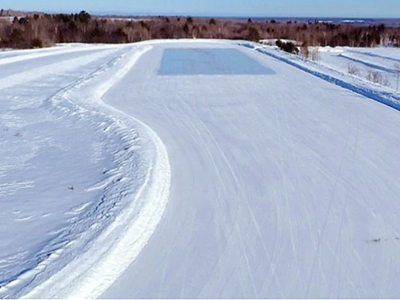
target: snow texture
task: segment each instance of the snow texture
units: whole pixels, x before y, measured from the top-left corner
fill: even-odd
[[[400,58],[392,49],[336,49],[325,53],[321,62],[311,62],[267,47],[245,42],[198,40],[140,42],[132,45],[61,45],[55,48],[29,51],[5,51],[0,53],[0,247],[0,298],[395,298],[399,297],[400,249],[399,203],[400,185],[399,134],[400,120],[399,97],[392,88],[375,85],[344,71],[349,58],[362,61],[366,68],[380,67],[393,70],[392,60]]]
[[[89,51],[84,47],[71,56],[69,51],[44,56],[39,51],[37,56],[26,58],[25,71],[21,73],[22,65],[15,61],[11,63],[0,62],[10,67],[1,69],[2,107],[1,122],[2,130],[0,154],[2,158],[0,166],[2,180],[0,187],[1,226],[0,267],[0,297],[20,297],[24,295],[29,298],[72,297],[74,292],[86,297],[98,296],[118,276],[145,244],[161,216],[168,197],[170,175],[166,152],[156,134],[144,125],[100,102],[101,96],[126,73],[142,53],[151,47],[115,47],[111,50],[106,47],[98,47]],[[108,272],[96,273],[104,267]],[[93,275],[97,281],[92,282]]]
[[[373,86],[372,82],[367,82],[359,78],[350,78],[349,74],[331,68],[327,68],[321,65],[302,59],[298,56],[279,52],[274,49],[272,49],[265,47],[258,47],[248,43],[243,43],[242,46],[252,49],[286,63],[301,70],[311,74],[326,81],[334,84],[371,99],[375,100],[398,110],[400,110],[400,96],[396,93],[384,86]]]
[[[230,46],[277,73],[273,75],[219,75],[159,76],[158,71],[167,49],[191,52],[193,48],[226,49],[230,43],[193,42],[152,43],[153,48],[142,57],[127,76],[109,91],[105,98],[108,103],[143,121],[156,131],[168,149],[172,172],[172,181],[170,199],[164,216],[146,247],[120,278],[103,294],[102,298],[342,298],[397,297],[400,293],[397,282],[400,271],[399,247],[400,229],[398,222],[400,207],[397,195],[400,191],[400,162],[397,156],[400,140],[396,130],[400,125],[400,113],[385,105],[287,64],[282,53],[274,51],[275,57],[231,44]],[[315,69],[332,77],[338,75],[316,65]],[[348,75],[340,78],[351,86],[354,80]],[[187,52],[188,65],[193,57]]]

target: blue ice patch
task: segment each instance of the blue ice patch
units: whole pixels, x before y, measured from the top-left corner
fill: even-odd
[[[170,76],[179,75],[271,75],[276,73],[273,70],[259,63],[242,52],[236,49],[226,48],[228,49],[214,48],[181,48],[176,49],[166,49],[163,54],[161,65],[159,71],[159,75],[166,75]]]

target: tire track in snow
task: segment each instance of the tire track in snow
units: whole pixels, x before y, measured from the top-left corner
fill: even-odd
[[[225,164],[228,168],[231,175],[234,180],[234,186],[236,191],[235,194],[240,195],[244,188],[240,184],[239,180],[223,150],[222,150],[217,141],[211,132],[200,118],[195,113],[195,115],[199,121],[216,148],[221,155]],[[246,197],[242,197],[247,209],[249,214],[250,214],[251,220],[255,227],[259,238],[262,244],[263,249],[268,258],[270,256],[264,239],[262,236],[260,227],[257,221],[253,211]],[[247,255],[247,247],[244,247],[244,243],[242,246],[244,256],[248,270],[249,276],[252,280],[253,290],[257,299],[259,293],[256,287],[254,278],[253,277]],[[238,225],[235,221],[235,226],[241,243],[243,243],[243,238]],[[279,286],[280,286],[279,280],[275,273],[275,278]]]
[[[239,182],[236,175],[232,169],[230,165],[229,161],[213,135],[206,125],[196,113],[193,113],[191,109],[188,104],[184,101],[182,101],[181,104],[186,107],[188,113],[190,112],[192,116],[197,122],[201,127],[201,128],[206,134],[223,158],[224,163],[227,167],[235,183],[234,185],[235,193],[233,194],[239,195],[240,188],[239,187]],[[254,283],[254,279],[252,276],[251,270],[247,256],[247,252],[246,247],[244,247],[242,234],[236,220],[229,220],[234,223],[234,230],[239,238],[241,249],[245,259],[246,264],[248,271],[248,277],[252,278],[253,286],[253,291],[255,295],[258,295],[257,289]],[[227,190],[222,176],[215,159],[210,150],[207,146],[205,148],[215,171],[222,185],[222,189],[225,191]],[[193,125],[196,132],[201,136],[201,130],[192,122]],[[223,193],[226,194],[226,192]]]
[[[291,244],[297,267],[299,267],[299,254],[297,249],[296,244],[299,245],[299,222],[295,214],[294,223],[294,227],[292,221],[292,214],[293,216],[292,210],[293,204],[288,202],[289,197],[288,196],[287,188],[285,188],[287,201],[286,201],[288,209],[289,217],[289,221],[291,228],[290,232],[291,238]],[[284,138],[282,139],[286,144],[290,151],[292,155],[293,163],[290,165],[296,165],[294,157],[294,146],[288,119],[286,109],[287,109],[283,104],[283,100],[280,95],[278,102],[280,111],[283,111],[284,122],[282,123],[286,124],[286,129],[288,137],[288,141]],[[296,228],[296,238],[293,232]],[[281,162],[283,165],[283,159],[281,154]],[[298,177],[298,170],[296,166],[297,175]],[[288,186],[285,184],[286,178],[284,180],[284,185]],[[280,127],[280,123],[278,126]],[[284,172],[284,167],[283,170]]]
[[[294,163],[294,167],[296,171],[296,176],[299,189],[300,196],[302,203],[302,207],[305,213],[309,231],[312,242],[314,247],[317,248],[317,242],[313,234],[313,225],[311,221],[312,219],[311,215],[307,208],[307,205],[305,196],[300,185],[301,181],[300,177],[299,164],[301,164],[304,168],[308,168],[304,162],[301,158],[301,156],[296,154],[294,144],[292,131],[289,125],[289,118],[285,109],[284,111],[286,122],[285,122],[287,127],[291,148],[291,152]],[[298,260],[298,274],[300,277],[300,265]],[[285,96],[290,98],[291,100],[290,95]],[[281,103],[282,99],[279,102]],[[293,102],[296,103],[296,101]]]
[[[310,274],[306,290],[306,296],[307,298],[311,297],[310,294],[311,285],[312,279],[314,275],[317,260],[319,261],[319,265],[321,265],[320,257],[321,245],[321,240],[323,236],[327,226],[329,217],[331,213],[332,208],[338,185],[339,180],[342,170],[345,159],[347,154],[346,154],[349,143],[349,140],[351,136],[351,131],[349,131],[346,139],[346,143],[344,148],[342,152],[343,154],[338,170],[333,188],[329,202],[329,204],[324,223],[322,229],[319,233],[318,238],[318,243],[316,251],[312,265]],[[350,119],[350,114],[349,117]]]
[[[358,116],[357,111],[354,111],[356,121],[351,125],[357,129],[351,131],[355,131],[355,139],[350,167],[351,171],[350,178],[346,180],[347,188],[343,202],[343,206],[340,220],[339,234],[334,252],[333,264],[331,277],[328,292],[329,298],[331,298],[333,278],[335,274],[335,269],[339,263],[339,271],[338,278],[339,282],[338,287],[339,288],[337,298],[340,298],[341,290],[342,265],[343,261],[343,256],[338,260],[337,257],[339,249],[339,244],[341,249],[340,253],[341,257],[343,254],[343,235],[342,237],[343,231],[343,226],[345,221],[345,217],[347,217],[347,221],[350,222],[346,210],[349,199],[348,198],[350,188],[352,184],[354,174],[355,160],[357,152],[358,144],[359,131],[358,120]]]
[[[281,104],[285,101],[281,95],[278,101],[284,113],[285,121],[286,126],[289,140],[290,151],[293,161],[292,165],[290,166],[294,166],[297,182],[297,191],[301,200],[302,205],[296,209],[303,209],[305,216],[306,221],[309,231],[309,236],[311,240],[314,247],[316,247],[317,243],[312,230],[313,226],[311,223],[312,218],[307,208],[307,205],[304,193],[302,189],[300,176],[299,165],[300,163],[304,168],[308,168],[307,167],[301,158],[301,156],[296,154],[294,150],[295,148],[294,140],[289,118],[287,114],[286,107]],[[297,275],[299,279],[301,276],[301,262],[300,253],[296,250],[296,255]],[[299,225],[300,221],[296,218],[297,238],[297,243],[300,248],[300,234]],[[285,95],[287,101],[291,100],[291,95]],[[298,294],[302,294],[305,292],[303,290]],[[300,214],[298,210],[294,214]],[[287,105],[294,105],[291,103]],[[296,101],[293,102],[296,104]]]
[[[187,111],[191,116],[201,127],[200,131],[195,125],[195,131],[200,134],[203,130],[214,146],[214,147],[218,152],[233,179],[234,184],[230,188],[235,190],[234,194],[240,196],[244,189],[241,185],[239,180],[234,170],[233,169],[229,160],[211,131],[199,116],[199,115],[192,111],[189,105],[185,101],[181,101],[181,106],[186,108]],[[233,220],[236,234],[239,238],[244,260],[248,271],[249,278],[251,278],[254,295],[258,298],[259,292],[255,284],[255,280],[253,277],[251,268],[248,257],[248,248],[250,247],[244,245],[244,239],[237,221]],[[272,264],[272,259],[266,247],[266,243],[261,233],[261,228],[257,221],[253,211],[246,197],[236,197],[243,200],[251,221],[256,229],[258,237],[261,242],[263,250],[266,255]],[[222,187],[225,191],[225,182],[222,177],[219,169],[214,158],[209,149],[205,147],[206,150],[210,159],[213,163],[214,169],[222,184]],[[279,280],[274,271],[273,273],[278,285],[280,285]],[[196,123],[192,121],[192,125]],[[237,204],[239,208],[241,205]]]
[[[280,124],[278,107],[275,101],[274,109],[275,123],[276,123],[279,139],[279,160],[278,158],[279,171],[283,184],[283,195],[279,190],[279,204],[275,204],[276,218],[276,226],[273,249],[269,265],[266,274],[265,280],[263,286],[263,294],[266,293],[265,289],[268,290],[266,286],[268,282],[271,271],[276,275],[275,268],[279,253],[278,254],[277,244],[279,244],[279,249],[282,248],[283,239],[282,232],[282,222],[286,222],[285,221],[281,213],[280,215],[278,207],[284,207],[284,202],[286,202],[281,199],[287,199],[287,187],[286,178],[284,174],[283,162],[282,153],[282,142],[283,144],[282,135],[282,130]],[[279,290],[285,299],[286,298],[285,294],[281,286],[279,278],[275,275],[276,280],[279,286]],[[292,241],[292,230],[291,228],[290,233]],[[288,225],[292,228],[292,224]]]

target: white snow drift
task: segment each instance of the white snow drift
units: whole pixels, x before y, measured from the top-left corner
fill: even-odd
[[[162,215],[169,194],[169,164],[165,148],[155,133],[145,125],[102,103],[101,98],[107,90],[125,74],[143,53],[149,50],[150,46],[134,47],[106,47],[92,47],[89,55],[87,47],[74,48],[74,58],[69,58],[70,49],[52,52],[45,50],[45,56],[39,51],[25,59],[3,58],[0,63],[7,66],[0,71],[3,76],[0,84],[3,94],[1,116],[2,135],[0,141],[2,162],[0,203],[2,216],[1,245],[1,297],[19,297],[29,292],[26,297],[69,297],[76,293],[81,296],[92,297],[100,294],[123,270],[143,248]],[[13,73],[18,67],[17,62],[26,60],[34,67],[21,73]],[[46,64],[46,59],[54,55],[60,62]],[[105,268],[108,272],[98,272]]]

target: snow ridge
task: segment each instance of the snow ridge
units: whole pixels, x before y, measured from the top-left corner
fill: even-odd
[[[399,63],[400,61],[400,59],[399,59],[392,57],[381,55],[373,53],[365,52],[364,51],[352,50],[350,48],[349,52],[362,55],[371,57],[376,58],[380,58],[382,59],[391,61]]]
[[[103,171],[107,178],[87,190],[103,190],[103,195],[97,204],[86,211],[87,207],[78,207],[71,214],[80,214],[83,210],[86,215],[75,223],[70,231],[67,243],[61,245],[45,258],[34,268],[25,272],[0,288],[0,297],[47,298],[93,298],[100,295],[124,270],[137,256],[150,238],[162,216],[168,200],[171,175],[168,154],[162,142],[155,132],[143,123],[104,103],[101,98],[113,85],[125,75],[142,55],[152,47],[140,46],[138,47],[124,47],[122,53],[89,75],[66,87],[47,99],[43,105],[58,119],[69,118],[78,121],[88,119],[96,123],[106,136],[106,140],[113,153],[117,167]]]
[[[384,67],[374,64],[367,62],[342,54],[340,54],[339,57],[354,62],[359,63],[371,68],[389,73],[396,74],[397,72],[396,70]]]

